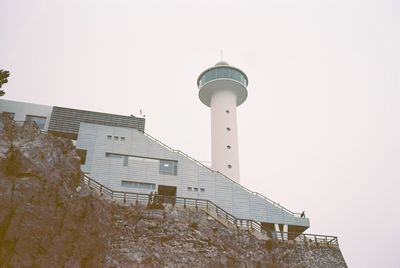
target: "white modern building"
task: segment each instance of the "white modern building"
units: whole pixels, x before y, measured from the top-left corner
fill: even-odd
[[[35,121],[42,130],[56,135],[74,140],[83,161],[81,169],[93,179],[113,190],[148,194],[156,191],[161,195],[203,199],[212,202],[237,218],[254,220],[260,223],[265,230],[301,233],[310,226],[309,219],[292,212],[262,195],[243,187],[239,182],[239,169],[236,115],[236,106],[244,102],[247,96],[247,77],[242,71],[225,63],[219,64],[203,72],[198,79],[199,95],[202,102],[211,107],[213,145],[212,143],[212,170],[180,151],[174,150],[144,132],[145,118],[101,113],[54,106],[41,105],[0,99],[0,112],[5,113],[16,121]]]

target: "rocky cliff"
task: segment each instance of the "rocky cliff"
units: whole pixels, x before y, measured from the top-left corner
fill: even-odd
[[[347,267],[338,247],[313,244],[301,244],[292,242],[264,241],[258,240],[247,231],[243,231],[228,229],[202,212],[178,207],[166,206],[165,210],[147,210],[143,206],[131,204],[121,204],[105,199],[86,187],[81,181],[80,164],[79,159],[70,141],[44,134],[32,125],[19,126],[3,115],[0,119],[0,267]]]

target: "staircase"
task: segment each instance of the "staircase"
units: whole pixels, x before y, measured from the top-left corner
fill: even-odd
[[[293,240],[306,243],[319,243],[338,246],[338,240],[336,236],[319,235],[299,233],[275,232],[267,232],[262,229],[261,223],[250,219],[243,219],[237,218],[212,202],[208,200],[182,197],[174,197],[173,204],[175,205],[202,210],[210,216],[228,228],[232,228],[242,230],[249,230],[256,238],[263,240],[273,239],[280,240]],[[99,193],[113,200],[118,200],[124,202],[130,202],[146,204],[148,203],[150,196],[149,194],[117,191],[112,190],[86,175],[82,177],[83,182],[90,188],[98,191]],[[170,196],[165,197],[171,200]],[[158,197],[162,199],[163,195]]]

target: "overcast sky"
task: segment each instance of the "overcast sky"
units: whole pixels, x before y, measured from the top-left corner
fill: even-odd
[[[4,98],[13,100],[138,116],[141,108],[146,115],[146,132],[174,148],[179,149],[199,160],[209,161],[211,157],[210,124],[210,110],[199,101],[196,80],[200,73],[220,60],[221,49],[227,62],[242,69],[249,76],[248,99],[238,110],[241,180],[243,185],[260,192],[295,212],[305,211],[311,222],[309,233],[337,235],[348,267],[400,267],[400,194],[400,2],[379,0],[313,1],[248,1],[218,0],[186,1],[79,0],[57,1],[0,0],[0,69],[8,69],[11,74]]]

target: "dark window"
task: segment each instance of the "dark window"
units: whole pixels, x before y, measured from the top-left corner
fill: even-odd
[[[123,156],[119,154],[107,153],[105,153],[106,157],[117,158],[122,158]]]
[[[9,112],[3,112],[3,114],[7,116],[11,119],[13,120],[15,115],[15,113]]]
[[[231,149],[231,146],[229,145],[227,145],[227,149]]]
[[[228,127],[227,126],[227,131],[231,131],[232,130]]]
[[[133,188],[144,189],[154,190],[156,187],[156,185],[151,183],[147,183],[131,181],[122,180],[121,183],[121,187]]]
[[[231,166],[229,163],[228,168],[232,168],[232,164]]]
[[[45,128],[46,118],[46,117],[30,115],[27,115],[26,117],[26,121],[31,122],[35,122],[40,129],[44,129]]]

